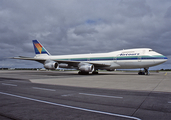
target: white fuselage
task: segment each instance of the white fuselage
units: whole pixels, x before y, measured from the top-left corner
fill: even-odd
[[[108,67],[100,68],[97,69],[126,69],[143,68],[147,68],[153,66],[158,65],[167,61],[167,57],[166,57],[161,54],[154,51],[151,50],[153,49],[145,48],[140,48],[138,49],[130,49],[117,51],[106,53],[88,54],[82,54],[68,55],[50,56],[40,56],[38,55],[34,57],[37,58],[41,58],[53,60],[58,60],[71,61],[75,61],[93,64],[99,63],[98,64],[108,65]]]

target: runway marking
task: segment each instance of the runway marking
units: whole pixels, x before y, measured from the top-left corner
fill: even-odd
[[[64,95],[60,95],[65,97],[69,96],[72,96],[72,94],[66,94]]]
[[[12,86],[16,86],[18,85],[12,84],[2,83],[2,85]]]
[[[16,80],[14,81],[15,80],[9,80],[9,81],[22,83],[31,83],[27,81]]]
[[[118,117],[126,118],[131,119],[138,120],[142,120],[139,118],[125,115],[117,114],[106,112],[94,110],[83,108],[76,107],[62,104],[55,103],[42,100],[32,98],[21,96],[8,93],[0,92],[0,94],[6,95],[10,96],[24,99],[38,102],[48,104],[62,107],[74,109],[83,111],[95,113],[107,115]]]
[[[79,93],[79,94],[91,96],[104,97],[113,98],[117,98],[122,99],[123,97],[116,96],[112,96],[102,95],[93,94],[83,93]]]
[[[34,89],[44,90],[51,91],[55,91],[57,90],[51,89],[43,88],[35,87],[31,87]]]
[[[167,75],[167,72],[164,74]]]

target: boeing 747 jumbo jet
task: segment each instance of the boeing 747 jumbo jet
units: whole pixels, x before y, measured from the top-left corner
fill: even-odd
[[[19,56],[20,57],[15,57],[12,59],[16,59],[29,60],[36,61],[43,64],[45,69],[54,70],[58,68],[70,68],[79,70],[78,74],[89,74],[89,72],[92,72],[92,74],[98,74],[98,70],[104,70],[111,71],[115,69],[127,69],[144,68],[144,72],[140,71],[139,72],[138,74],[144,74],[149,75],[149,70],[148,72],[149,67],[155,66],[163,63],[167,61],[167,57],[148,48],[129,49],[116,51],[111,52],[107,53],[86,54],[65,55],[59,55],[55,56],[50,54],[40,43],[39,41],[35,40],[33,40],[33,44],[36,56],[34,58]]]

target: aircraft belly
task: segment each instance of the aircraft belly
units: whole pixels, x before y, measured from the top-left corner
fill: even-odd
[[[120,67],[120,65],[119,65],[112,60],[113,61],[89,61],[90,64],[94,64],[95,68],[98,69],[115,69]]]
[[[126,69],[137,68],[141,68],[150,67],[155,65],[157,64],[153,61],[155,60],[140,60],[142,61],[136,60],[124,60],[116,62],[120,65],[120,69]]]

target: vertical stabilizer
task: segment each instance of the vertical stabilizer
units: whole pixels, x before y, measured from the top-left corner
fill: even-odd
[[[43,55],[47,54],[45,55],[50,55],[50,54],[43,46],[38,40],[33,40],[33,44],[36,56],[37,55],[45,54]]]

